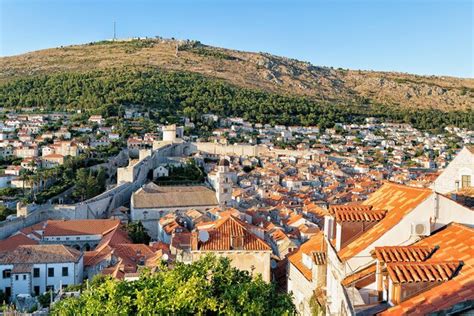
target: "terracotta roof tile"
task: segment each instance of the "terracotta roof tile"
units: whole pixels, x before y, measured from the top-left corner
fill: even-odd
[[[446,262],[431,263],[421,262],[412,262],[408,263],[404,262],[397,262],[387,263],[387,271],[393,283],[402,283],[425,282],[441,282],[450,280],[456,272],[463,264],[459,261],[448,261]]]
[[[389,309],[382,313],[382,315],[421,314],[426,314],[443,310],[451,307],[459,303],[474,299],[474,229],[457,223],[453,223],[442,229],[436,232],[430,236],[414,244],[414,246],[421,247],[430,247],[439,246],[432,256],[425,260],[424,263],[437,263],[445,261],[462,261],[464,264],[458,267],[458,272],[450,279],[430,289],[412,297]]]
[[[44,236],[53,236],[76,235],[104,235],[109,232],[116,228],[120,225],[120,220],[100,219],[90,219],[86,220],[48,220],[44,232]]]
[[[240,244],[239,248],[243,250],[264,251],[268,251],[272,249],[267,244],[248,229],[248,224],[233,216],[229,216],[220,220],[219,220],[215,227],[209,231],[209,240],[204,243],[200,243],[198,249],[204,251],[222,251],[233,250],[234,248],[232,244],[236,242]]]
[[[338,254],[341,260],[348,260],[360,252],[368,247],[385,233],[397,224],[402,218],[408,214],[417,206],[429,197],[432,193],[431,189],[409,187],[403,185],[387,182],[382,187],[372,194],[367,200],[362,204],[369,207],[371,206],[375,209],[387,210],[385,217],[372,227],[350,243],[340,250]]]
[[[329,214],[328,210],[325,209],[313,203],[309,203],[303,207],[303,209],[305,212],[313,214],[320,217],[324,217],[324,216]]]
[[[114,255],[122,259],[122,263],[127,266],[131,266],[135,267],[139,264],[142,259],[144,265],[148,259],[155,257],[155,253],[151,247],[144,244],[121,244],[114,247]]]
[[[29,238],[23,234],[21,233],[20,233],[3,240],[0,240],[0,252],[11,251],[22,245],[34,245],[38,244],[38,241]]]
[[[383,210],[336,210],[335,213],[335,217],[337,222],[370,222],[379,221],[383,219],[387,211]]]
[[[179,233],[174,235],[172,238],[171,242],[171,246],[178,249],[190,249],[191,245],[191,233],[189,232],[182,232],[184,233]]]
[[[50,263],[73,262],[77,262],[82,255],[79,251],[62,245],[23,245],[8,253],[4,256],[0,256],[0,264],[14,264],[18,263],[25,264]]]
[[[129,238],[128,233],[119,226],[116,227],[116,228],[111,231],[108,232],[104,235],[99,243],[95,249],[96,250],[98,251],[107,246],[109,246],[113,247],[114,245],[128,243],[132,243],[132,240]]]
[[[348,286],[356,282],[358,282],[370,275],[376,273],[376,264],[374,263],[363,269],[359,271],[344,278],[343,282],[342,280],[342,285],[347,287]]]
[[[378,261],[387,263],[394,262],[421,262],[426,260],[438,247],[428,247],[406,246],[389,246],[387,247],[375,247],[374,254]]]
[[[295,223],[301,219],[303,219],[303,216],[300,214],[296,214],[292,213],[288,219],[286,223],[287,225],[291,225]]]
[[[329,206],[329,212],[333,214],[338,211],[368,211],[372,209],[373,207],[372,205],[354,204],[350,204],[348,205],[333,205]]]
[[[295,266],[307,280],[312,281],[312,272],[307,266],[303,264],[303,254],[305,254],[314,257],[315,252],[324,252],[324,234],[321,232],[310,238],[299,247],[297,251],[294,252],[290,255],[288,257],[289,262]]]
[[[88,251],[84,252],[84,266],[93,266],[98,264],[104,260],[111,257],[113,251],[111,247],[107,246],[100,250]]]

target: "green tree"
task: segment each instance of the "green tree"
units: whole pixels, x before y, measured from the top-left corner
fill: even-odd
[[[85,200],[87,196],[89,191],[88,182],[89,174],[87,170],[85,169],[81,169],[77,171],[76,178],[75,188],[73,194],[75,196],[81,199],[81,201]]]
[[[149,243],[151,239],[141,222],[131,222],[133,223],[129,223],[126,227],[126,229],[130,238],[135,243],[140,243],[147,244]]]
[[[212,113],[222,116],[240,116],[249,121],[264,123],[294,125],[292,124],[317,125],[322,128],[333,127],[335,122],[346,123],[350,122],[361,123],[365,117],[374,117],[382,121],[408,122],[418,128],[438,130],[447,125],[471,128],[474,124],[474,110],[444,112],[433,109],[410,109],[397,107],[392,105],[376,104],[366,98],[356,98],[352,101],[322,101],[310,97],[283,95],[260,90],[248,89],[234,86],[222,80],[210,78],[196,73],[158,70],[150,67],[128,67],[123,69],[112,69],[82,73],[62,73],[14,79],[0,84],[0,104],[7,108],[19,108],[27,106],[43,106],[51,110],[80,109],[84,112],[72,118],[72,123],[79,124],[86,120],[88,114],[99,113],[108,116],[122,113],[124,108],[131,105],[140,104],[162,123],[177,123],[182,114],[195,119],[199,114]],[[125,137],[129,133],[128,127],[123,126],[119,129]],[[150,129],[149,120],[143,120],[144,128]]]
[[[4,206],[5,205],[0,205],[0,221],[3,221],[10,215],[16,214],[16,210],[10,209]],[[0,297],[1,298],[1,295]],[[1,303],[1,300],[0,301]]]
[[[195,107],[192,107],[188,106],[183,109],[183,115],[190,119],[190,120],[194,121],[197,117],[198,113]]]
[[[100,168],[98,172],[96,177],[97,181],[97,187],[98,191],[97,194],[99,194],[105,191],[106,187],[107,174],[105,169],[104,168]]]
[[[37,299],[39,303],[42,307],[49,307],[51,302],[51,295],[52,295],[51,291],[48,291],[38,296]]]
[[[138,281],[129,282],[125,281],[119,281],[109,278],[86,289],[79,298],[70,298],[60,301],[52,307],[51,315],[132,315],[187,314],[262,315],[292,315],[296,313],[289,294],[277,292],[274,285],[264,282],[260,277],[252,278],[249,272],[239,270],[231,267],[229,259],[212,256],[207,256],[191,264],[177,263],[173,269],[162,266],[156,273],[144,272]]]

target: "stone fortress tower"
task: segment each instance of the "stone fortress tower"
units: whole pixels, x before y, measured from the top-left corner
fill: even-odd
[[[163,136],[163,141],[175,142],[177,137],[176,138],[176,133],[177,127],[176,129],[176,124],[172,124],[172,125],[163,126],[162,128]]]
[[[177,141],[177,139],[181,139],[183,136],[184,131],[183,127],[177,127],[175,123],[171,125],[164,126],[162,127],[163,137],[163,141],[166,142],[171,142],[173,143]]]
[[[218,170],[216,174],[216,181],[215,187],[217,200],[220,206],[225,206],[229,205],[232,199],[232,180],[230,176],[229,168],[230,164],[227,159],[224,158],[219,161],[218,166]]]

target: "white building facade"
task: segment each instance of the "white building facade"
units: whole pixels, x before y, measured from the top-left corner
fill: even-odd
[[[29,294],[35,296],[50,290],[56,291],[69,285],[78,284],[82,283],[83,277],[83,254],[76,250],[62,245],[29,245],[19,247],[12,252],[6,254],[0,258],[0,288],[6,295],[12,299],[21,294]]]

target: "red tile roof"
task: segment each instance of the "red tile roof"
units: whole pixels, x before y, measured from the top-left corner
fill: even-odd
[[[80,252],[75,249],[67,247],[63,245],[24,245],[18,247],[14,250],[5,254],[4,256],[0,256],[0,264],[14,264],[18,263],[23,264],[54,263],[73,262],[78,262],[82,255]]]
[[[360,210],[362,211],[356,210],[336,210],[335,213],[335,217],[337,222],[372,222],[379,221],[385,217],[386,211],[384,210]]]
[[[373,206],[372,205],[354,204],[350,204],[348,205],[333,205],[329,206],[329,212],[333,214],[338,211],[367,211],[371,210]]]
[[[389,246],[387,247],[375,247],[374,254],[378,261],[387,263],[394,262],[421,262],[426,260],[438,247],[430,247],[408,246]]]
[[[325,209],[313,203],[308,203],[310,204],[306,204],[303,208],[304,211],[308,213],[311,213],[317,216],[322,217],[329,214],[328,210]]]
[[[120,224],[120,220],[104,219],[89,219],[87,220],[48,220],[44,232],[44,237],[51,236],[80,235],[104,235],[118,227]]]
[[[383,186],[371,195],[363,204],[368,207],[372,206],[374,209],[387,210],[385,217],[372,227],[350,243],[338,252],[339,257],[343,260],[348,260],[360,252],[368,247],[398,223],[402,218],[408,214],[422,202],[428,198],[432,194],[432,190],[423,188],[417,188],[386,182]]]
[[[320,262],[324,264],[326,260],[318,254],[314,258],[314,252],[324,252],[324,233],[320,232],[309,239],[299,247],[297,251],[288,256],[289,262],[295,266],[307,280],[312,281],[312,271],[302,262],[303,254],[309,255],[309,256],[313,255],[313,258],[318,260],[314,262],[316,263]]]
[[[376,273],[376,264],[374,263],[359,271],[344,278],[343,282],[342,280],[342,285],[347,287],[348,286],[357,282],[359,282],[364,279],[371,275]]]
[[[427,314],[449,308],[459,303],[474,299],[474,229],[457,223],[452,223],[443,229],[420,241],[414,244],[414,246],[425,247],[433,247],[439,244],[439,248],[424,263],[433,263],[447,261],[463,261],[463,265],[459,270],[451,279],[410,298],[391,308],[381,314],[386,315],[415,314]]]
[[[301,219],[303,219],[303,215],[299,214],[292,213],[288,219],[287,219],[286,223],[287,225],[291,225],[295,223]]]
[[[99,250],[89,251],[84,252],[84,266],[94,266],[105,260],[109,258],[111,258],[112,254],[113,251],[111,247],[107,246]]]
[[[114,246],[114,255],[122,259],[122,263],[127,266],[136,267],[140,262],[140,260],[143,260],[143,265],[149,259],[155,257],[156,253],[152,249],[152,248],[144,244],[122,244]]]
[[[202,251],[223,251],[234,250],[232,243],[233,238],[240,238],[241,246],[238,248],[242,250],[259,251],[270,251],[271,249],[265,242],[249,230],[249,225],[234,216],[229,216],[218,221],[215,227],[211,230],[209,230],[209,240],[204,243],[200,242],[198,249]]]
[[[21,233],[20,233],[3,240],[0,240],[0,252],[12,251],[18,247],[24,245],[34,245],[38,244],[38,241],[30,239],[28,237]]]
[[[127,232],[120,227],[116,227],[118,228],[112,230],[112,231],[108,232],[104,235],[103,236],[101,240],[95,249],[97,251],[99,251],[104,248],[108,246],[113,247],[118,244],[131,243],[132,243],[132,241],[129,237]]]
[[[409,262],[411,263],[401,262],[397,262],[387,263],[387,269],[389,276],[393,283],[402,283],[425,282],[438,282],[447,281],[451,279],[456,271],[462,266],[462,263],[458,261],[449,261],[447,262],[431,263]]]
[[[26,235],[32,234],[33,233],[37,231],[43,231],[46,225],[46,221],[42,221],[42,222],[35,224],[31,226],[26,227],[20,230],[20,232]]]

